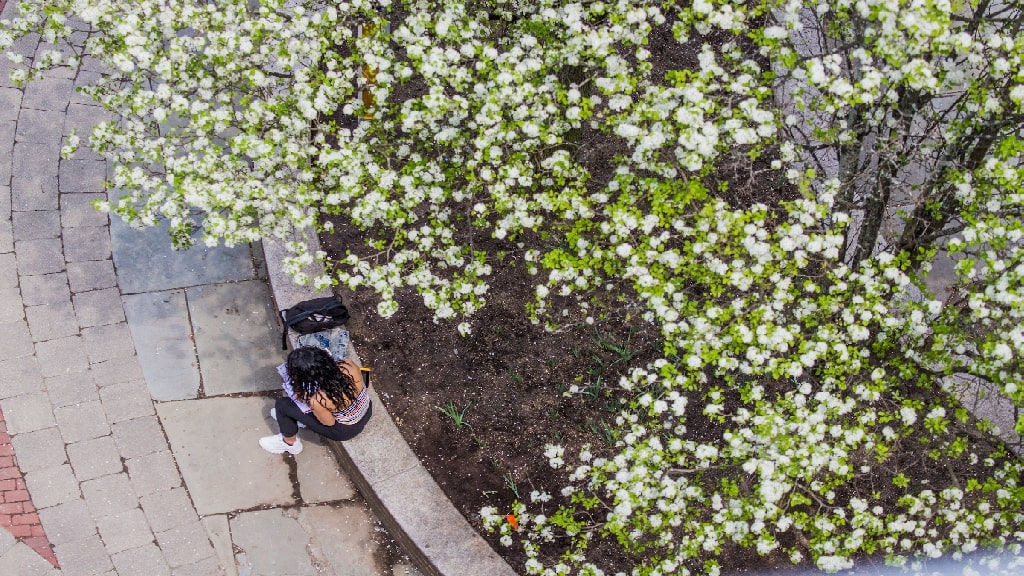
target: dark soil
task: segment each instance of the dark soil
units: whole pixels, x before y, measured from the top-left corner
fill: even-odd
[[[565,445],[567,457],[589,443],[597,455],[609,451],[616,438],[612,425],[623,398],[616,384],[622,372],[660,352],[660,342],[651,338],[644,326],[623,317],[596,327],[580,323],[553,334],[529,322],[522,304],[532,296],[531,280],[519,266],[496,266],[485,307],[471,319],[472,333],[467,337],[460,336],[454,323],[435,323],[419,297],[409,292],[399,297],[401,310],[389,320],[376,313],[377,296],[370,291],[342,294],[353,316],[349,323],[356,348],[373,369],[374,382],[383,401],[403,436],[452,502],[514,568],[523,568],[518,549],[501,547],[494,536],[483,532],[478,512],[486,505],[511,512],[511,504],[517,497],[528,502],[533,489],[556,494],[566,484],[564,472],[551,469],[543,455],[546,443]],[[332,255],[342,254],[355,233],[336,221],[336,234],[322,238],[323,249]],[[574,383],[586,392],[569,396],[565,393]],[[463,415],[461,424],[443,412]]]

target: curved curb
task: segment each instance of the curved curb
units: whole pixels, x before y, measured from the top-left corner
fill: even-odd
[[[352,441],[327,443],[381,521],[424,573],[433,576],[517,576],[516,572],[482,539],[451,503],[406,443],[374,389],[370,389],[375,412],[363,432]],[[281,268],[281,262],[286,253],[283,244],[264,239],[263,250],[272,295],[278,310],[284,309],[302,300],[330,294],[294,285]],[[304,239],[313,253],[319,249],[318,238],[308,233]]]

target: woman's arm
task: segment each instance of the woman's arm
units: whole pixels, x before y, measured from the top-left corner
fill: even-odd
[[[322,394],[318,392],[313,396],[308,403],[312,409],[314,415],[320,423],[326,426],[332,426],[337,423],[334,414],[328,408],[323,405]]]

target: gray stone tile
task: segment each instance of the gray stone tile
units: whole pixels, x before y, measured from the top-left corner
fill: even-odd
[[[81,499],[76,499],[46,509],[39,512],[41,522],[51,543],[57,545],[88,537],[96,533],[96,527],[85,501]]]
[[[11,186],[12,208],[19,211],[38,210],[56,210],[59,205],[56,177],[41,172],[29,171],[18,172],[15,167],[15,174],[11,180]]]
[[[1,557],[18,542],[15,540],[13,535],[5,530],[0,531],[0,557]]]
[[[135,348],[129,328],[125,322],[115,324],[92,327],[82,329],[82,333],[89,359],[93,364],[117,358],[135,357]]]
[[[235,561],[235,551],[231,537],[228,514],[204,516],[201,520],[215,552],[219,571],[214,573],[219,576],[223,576],[223,567],[231,567],[231,576],[235,576],[238,566]]]
[[[156,407],[180,470],[198,511],[202,516],[262,506],[288,506],[294,503],[293,490],[285,457],[266,453],[258,444],[259,437],[276,432],[267,414],[272,402],[270,398],[220,398],[159,403]],[[221,478],[246,478],[245,483],[224,483]]]
[[[182,480],[176,464],[170,451],[160,451],[129,459],[126,462],[130,479],[137,495],[141,497],[182,486]]]
[[[106,418],[101,402],[93,401],[80,404],[53,409],[57,424],[66,443],[73,443],[109,435],[111,430]]]
[[[12,205],[10,194],[10,187],[8,181],[0,181],[0,222],[9,222]],[[9,159],[5,156],[6,152],[3,148],[2,142],[0,144],[0,166],[9,165]],[[0,249],[0,252],[9,251]]]
[[[17,119],[22,99],[22,91],[16,88],[4,87],[0,87],[0,120],[5,121],[12,121]]]
[[[27,322],[23,321],[17,321],[15,322],[0,324],[0,361],[23,357],[32,354],[33,348]]]
[[[37,509],[41,510],[49,507],[79,499],[80,495],[79,485],[69,464],[39,470],[25,474],[25,481]]]
[[[39,391],[44,387],[44,383],[39,364],[35,356],[31,355],[27,355],[20,357],[0,361],[0,399],[12,397]],[[4,328],[0,326],[0,332]]]
[[[100,389],[121,382],[139,380],[143,380],[144,377],[142,369],[137,356],[122,358],[117,358],[110,360],[93,364],[90,367],[94,381]]]
[[[189,565],[214,556],[214,551],[210,543],[203,526],[197,519],[196,521],[156,534],[158,544],[168,563],[173,567]]]
[[[83,102],[72,102],[67,108],[65,124],[65,131],[68,132],[73,128],[78,132],[80,139],[84,141],[95,125],[111,119],[111,114],[101,107],[90,100]],[[88,77],[99,79],[99,74],[91,74],[81,73],[80,79]]]
[[[17,142],[36,143],[42,143],[47,144],[60,142],[63,131],[64,113],[59,111],[22,109],[19,115],[15,137]]]
[[[51,564],[26,544],[17,541],[7,552],[0,557],[0,574],[20,576],[54,576],[56,571]]]
[[[78,293],[73,296],[74,307],[79,324],[82,328],[100,326],[125,322],[125,316],[121,302],[120,291],[116,288],[104,289]]]
[[[105,199],[106,195],[101,193],[78,193],[74,194],[61,194],[60,199],[60,215],[61,225],[67,228],[74,227],[105,226],[109,223],[107,214],[96,209],[92,206],[92,202]]]
[[[70,302],[64,302],[24,308],[27,317],[33,341],[40,342],[76,335],[79,331],[74,309]]]
[[[116,567],[118,576],[170,576],[171,571],[158,547],[153,542],[120,552],[113,555],[112,559]]]
[[[126,550],[149,544],[154,541],[154,536],[141,508],[136,507],[116,514],[100,518],[96,523],[103,541],[109,553],[113,555]]]
[[[124,465],[112,437],[108,435],[67,445],[66,449],[70,463],[77,479],[81,481],[92,480],[108,475],[118,474],[124,471]]]
[[[112,425],[113,436],[123,457],[130,459],[157,452],[165,451],[169,448],[159,421],[154,415],[116,423]],[[158,528],[154,524],[154,530]]]
[[[82,68],[78,71],[78,76],[75,80],[75,92],[71,98],[71,105],[88,106],[92,108],[98,108],[95,101],[90,96],[79,91],[80,88],[93,84],[105,74],[99,71],[102,67],[95,58],[86,55],[82,60]]]
[[[299,509],[298,520],[299,524],[309,536],[310,544],[308,554],[316,560],[317,567],[330,574],[374,574],[380,572],[377,562],[378,546],[377,535],[374,524],[374,519],[367,509],[358,505],[306,507]],[[457,571],[457,573],[478,573],[471,570]]]
[[[19,284],[18,279],[16,255],[12,252],[0,253],[0,288],[17,288]],[[12,248],[13,251],[13,243]]]
[[[16,123],[12,121],[0,121],[0,181],[7,185],[10,183],[13,172],[13,164],[14,152],[16,145],[14,141],[14,135],[16,127]]]
[[[44,377],[54,377],[85,372],[90,367],[84,344],[80,336],[71,336],[63,338],[37,343],[35,347],[37,357],[40,363],[41,372]]]
[[[13,229],[10,220],[0,219],[0,256],[6,255],[2,253],[9,253],[13,256],[14,243],[13,238]],[[0,196],[4,193],[5,186],[0,186]],[[3,271],[0,271],[0,278],[3,278],[4,274]]]
[[[67,270],[67,277],[73,292],[82,292],[99,289],[114,287],[117,283],[112,260],[72,262],[66,264]]]
[[[3,407],[8,432],[13,436],[55,426],[54,414],[48,399],[45,393],[37,392],[5,399]]]
[[[197,563],[178,567],[173,569],[172,576],[225,576],[226,572],[217,558],[211,557]]]
[[[76,131],[74,132],[79,138],[78,145],[72,155],[66,158],[66,160],[89,160],[89,161],[102,160],[102,156],[97,153],[89,147],[89,131]],[[61,143],[62,148],[71,144],[70,137],[72,130],[68,125],[66,120],[64,130],[65,134]],[[61,161],[65,160],[62,156]],[[58,177],[59,175],[59,167],[58,169]]]
[[[10,533],[6,531],[0,531],[0,558],[13,547],[13,546],[19,542]]]
[[[161,532],[185,525],[190,525],[199,519],[186,491],[184,488],[176,488],[171,490],[159,492],[142,497],[140,501],[150,526],[155,532]]]
[[[58,111],[63,112],[67,108],[69,100],[72,94],[73,81],[69,79],[57,78],[44,78],[29,83],[25,88],[22,108],[28,109]]]
[[[88,506],[94,518],[98,518],[127,511],[139,507],[139,501],[131,487],[127,474],[121,473],[107,475],[80,483],[82,492]]]
[[[206,396],[279,389],[281,383],[274,367],[285,359],[280,349],[278,324],[267,285],[261,281],[253,280],[244,282],[206,285],[187,289],[186,293],[196,346],[200,360],[200,368]]]
[[[355,497],[355,489],[345,472],[341,468],[337,458],[323,442],[305,441],[305,447],[302,453],[295,457],[297,466],[297,477],[301,499],[307,504],[330,502],[344,500],[350,500]]]
[[[20,275],[41,275],[64,271],[64,257],[62,253],[61,239],[55,238],[50,239],[42,239],[19,241],[15,241],[15,251],[17,255],[18,267]]]
[[[111,240],[107,227],[76,227],[74,228],[65,228],[63,232],[64,246],[64,257],[69,262],[96,260],[106,260],[111,258]]]
[[[109,69],[97,58],[89,55],[83,56],[81,68],[84,71],[94,72],[100,74],[109,74]]]
[[[106,161],[100,160],[71,159],[69,160],[61,160],[59,171],[59,188],[61,193],[103,193],[106,189],[105,183],[106,177]]]
[[[12,288],[0,288],[0,324],[4,324],[21,321],[25,319],[25,314],[20,291],[16,286]]]
[[[317,576],[317,571],[310,561],[308,549],[310,545],[310,537],[302,528],[296,519],[288,516],[278,509],[252,511],[240,513],[230,521],[232,537],[235,545],[244,552],[245,562],[242,566],[251,567],[252,574],[287,574],[291,576]]]
[[[184,291],[177,290],[162,292],[124,295],[122,299],[132,336],[137,345],[138,357],[153,399],[159,401],[179,400],[197,397],[200,386],[200,377],[191,326]]]
[[[58,273],[21,277],[22,296],[25,306],[34,306],[66,302],[70,302],[70,294],[67,275],[63,272]]]
[[[11,181],[12,209],[21,211],[36,210],[54,210],[58,208],[57,169],[60,147],[59,140],[49,144],[26,142],[15,143],[13,152]]]
[[[98,533],[81,539],[55,546],[55,551],[59,562],[62,568],[64,576],[95,576],[103,573],[113,568],[110,557],[103,546]]]
[[[133,230],[117,217],[111,221],[110,231],[115,249],[113,256],[123,293],[128,294],[172,289],[216,282],[249,280],[255,277],[251,254],[247,246],[205,248],[198,246],[186,251],[174,251],[169,240],[166,223],[141,231]]]
[[[58,429],[54,427],[51,427],[22,434],[17,434],[10,439],[17,455],[18,464],[23,473],[61,465],[68,462],[68,457],[65,451],[65,444]]]
[[[90,371],[86,370],[82,372],[67,374],[46,378],[44,385],[52,405],[56,408],[99,400],[98,391]]]
[[[112,384],[102,389],[100,395],[108,420],[112,423],[128,420],[144,416],[150,416],[154,414],[153,402],[150,396],[145,382],[139,380]]]
[[[16,241],[21,240],[29,240],[45,238],[58,238],[61,232],[59,211],[53,210],[43,210],[41,211],[13,212],[12,217],[14,237]]]

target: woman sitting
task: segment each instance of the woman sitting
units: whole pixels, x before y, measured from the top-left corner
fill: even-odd
[[[361,431],[372,414],[371,402],[358,365],[347,359],[336,361],[323,349],[311,346],[297,348],[291,352],[279,371],[285,379],[284,389],[290,394],[279,398],[269,414],[278,422],[280,433],[259,439],[260,446],[271,453],[279,454],[285,452],[297,454],[303,450],[302,441],[296,436],[300,427],[308,428],[326,438],[342,441],[351,439]]]

